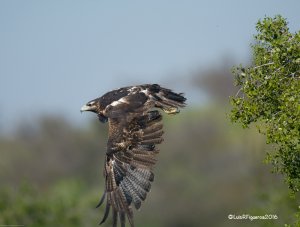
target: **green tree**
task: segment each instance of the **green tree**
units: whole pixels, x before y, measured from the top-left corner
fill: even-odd
[[[300,32],[290,33],[286,19],[278,15],[273,18],[267,17],[262,20],[259,20],[256,26],[257,33],[254,44],[252,44],[253,58],[253,62],[251,66],[247,67],[242,66],[234,67],[233,72],[235,79],[235,85],[240,88],[236,96],[231,98],[231,102],[233,107],[230,116],[232,121],[241,123],[244,127],[248,127],[251,123],[255,122],[260,132],[265,134],[267,139],[267,143],[274,144],[274,149],[268,153],[266,160],[274,165],[274,171],[284,174],[286,181],[293,192],[299,191],[300,187],[300,145],[299,141],[300,135],[300,76]]]

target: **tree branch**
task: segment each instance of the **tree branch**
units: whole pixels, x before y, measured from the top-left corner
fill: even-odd
[[[253,69],[255,69],[266,66],[274,64],[274,62],[270,62],[268,63],[254,67]]]

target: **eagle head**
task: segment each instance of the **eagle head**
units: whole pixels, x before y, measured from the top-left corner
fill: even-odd
[[[80,110],[81,112],[88,111],[93,112],[97,114],[99,120],[104,123],[108,120],[106,116],[104,116],[101,110],[100,105],[100,101],[99,99],[95,99],[90,101],[89,102],[82,106]]]
[[[90,111],[96,113],[98,113],[100,109],[100,105],[99,100],[95,99],[96,100],[92,100],[87,103],[81,107],[80,111],[82,112],[86,111]]]

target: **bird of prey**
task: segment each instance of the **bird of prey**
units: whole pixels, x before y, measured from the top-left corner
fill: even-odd
[[[97,207],[98,207],[106,200],[106,206],[104,216],[100,224],[106,221],[110,211],[112,209],[113,226],[116,227],[119,219],[122,227],[125,227],[126,215],[131,227],[134,227],[133,214],[132,206],[139,210],[142,201],[144,201],[154,179],[153,167],[156,162],[156,157],[159,151],[156,145],[163,141],[162,137],[163,133],[162,116],[158,109],[161,109],[168,114],[175,114],[179,113],[179,108],[184,108],[186,99],[182,93],[176,93],[169,89],[164,88],[157,84],[145,84],[143,85],[125,87],[108,92],[101,97],[90,101],[81,108],[81,111],[90,111],[96,113],[100,121],[104,123],[108,121],[109,127],[109,132],[104,170],[105,184],[105,188],[104,193]]]

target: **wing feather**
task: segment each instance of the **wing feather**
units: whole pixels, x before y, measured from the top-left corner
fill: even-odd
[[[113,209],[113,227],[117,227],[118,219],[118,211],[115,209]]]
[[[107,198],[106,206],[105,210],[104,215],[100,223],[101,224],[105,222],[109,214],[111,205],[110,204],[108,197]]]
[[[117,226],[119,218],[121,226],[125,226],[125,217],[127,217],[131,227],[134,227],[132,205],[138,210],[143,202],[146,198],[151,186],[154,176],[152,169],[157,160],[156,156],[160,151],[154,146],[162,142],[163,129],[161,114],[157,111],[147,111],[141,109],[142,112],[127,113],[126,117],[114,118],[109,118],[109,137],[106,158],[105,170],[104,171],[106,181],[105,186],[105,191],[97,207],[101,205],[106,197],[106,206],[104,216],[100,224],[106,221],[109,214],[110,208],[112,208],[113,226]],[[115,103],[114,108],[114,114],[121,111],[117,109],[119,103]],[[127,101],[123,99],[121,105],[127,105]]]
[[[105,199],[106,195],[106,190],[105,190],[99,202],[96,207],[96,208],[100,207],[103,203]]]
[[[143,93],[133,93],[135,94],[128,95],[119,99],[119,100],[113,102],[105,108],[104,112],[107,117],[112,118],[119,118],[124,116],[124,114],[137,113],[139,113],[146,108],[150,108],[149,107],[146,103],[148,99],[148,97]],[[151,103],[153,107],[155,105]],[[150,102],[147,103],[150,104]]]

